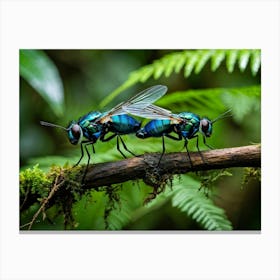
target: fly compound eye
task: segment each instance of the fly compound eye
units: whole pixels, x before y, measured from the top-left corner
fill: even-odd
[[[75,145],[79,143],[83,135],[82,136],[82,132],[81,127],[77,124],[71,124],[69,129],[68,130],[68,137],[71,143],[71,144]]]
[[[211,120],[206,119],[208,118],[203,118],[202,120],[201,118],[200,124],[201,130],[203,134],[207,137],[210,137],[212,133],[212,125],[210,121]]]
[[[78,139],[79,138],[80,138],[81,133],[80,128],[81,127],[77,124],[76,124],[72,126],[71,131],[73,136]]]

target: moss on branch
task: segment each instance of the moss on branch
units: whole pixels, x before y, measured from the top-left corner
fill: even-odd
[[[154,196],[156,196],[158,190],[162,190],[174,174],[184,174],[189,172],[205,170],[220,169],[235,167],[261,167],[261,145],[252,145],[248,146],[222,149],[201,152],[203,159],[198,152],[191,152],[192,167],[186,153],[169,153],[164,155],[159,166],[157,166],[160,154],[156,153],[145,154],[141,156],[114,162],[100,163],[90,165],[83,185],[81,182],[85,166],[81,166],[73,168],[52,167],[48,174],[43,173],[36,165],[33,169],[28,169],[20,173],[20,210],[23,211],[28,208],[36,202],[40,202],[40,207],[36,216],[45,209],[55,204],[59,204],[67,212],[71,212],[71,206],[76,201],[88,190],[106,186],[110,187],[114,184],[122,183],[131,180],[137,180],[142,179],[146,184],[151,185],[154,189]],[[34,221],[30,221],[29,227],[30,229]]]

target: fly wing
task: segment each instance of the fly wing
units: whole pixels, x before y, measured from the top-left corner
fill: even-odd
[[[144,108],[134,108],[136,107],[125,108],[126,112],[131,114],[145,118],[152,119],[167,119],[171,120],[175,123],[180,123],[182,120],[178,115],[174,114],[170,111],[168,110],[152,104],[151,104]]]
[[[144,90],[128,100],[119,104],[96,120],[96,122],[105,123],[110,120],[111,117],[115,115],[120,115],[129,113],[130,110],[140,111],[147,107],[163,96],[167,91],[167,87],[162,85],[156,85]]]
[[[163,119],[168,119],[172,117],[172,112],[170,111],[155,105],[154,105],[151,104],[144,108],[131,107],[125,108],[124,109],[125,111],[130,114],[137,116],[144,117],[142,118],[154,119],[158,118]]]
[[[137,108],[141,109],[145,108],[156,101],[160,98],[166,93],[168,88],[165,86],[161,85],[157,85],[152,87],[151,87],[139,93],[130,99],[126,102],[122,104],[121,105],[122,110]]]

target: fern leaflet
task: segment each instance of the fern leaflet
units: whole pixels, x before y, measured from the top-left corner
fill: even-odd
[[[193,72],[198,75],[210,60],[212,71],[216,71],[220,66],[223,61],[225,61],[228,72],[232,73],[237,63],[240,70],[244,71],[248,65],[250,66],[252,74],[256,75],[259,70],[261,62],[260,56],[261,54],[260,50],[252,50],[246,49],[244,50],[188,50],[170,53],[155,61],[152,64],[144,66],[137,70],[132,72],[126,81],[109,95],[101,102],[100,107],[104,107],[123,91],[129,88],[139,82],[144,83],[150,78],[158,79],[163,76],[168,77],[172,74],[180,71],[184,68],[184,76],[187,78]],[[249,64],[249,60],[252,62]]]
[[[258,110],[260,106],[261,86],[250,86],[252,87],[234,88],[223,88],[203,89],[175,92],[167,95],[157,101],[157,105],[171,110],[175,113],[182,111],[194,111],[199,114],[208,114],[208,112],[214,116],[223,112],[227,108],[231,108],[235,120],[240,123],[243,119],[245,115],[254,109]]]
[[[184,183],[181,182],[175,185],[173,191],[165,192],[167,196],[171,197],[172,205],[176,207],[189,216],[197,222],[204,228],[208,230],[232,230],[232,226],[225,213],[223,209],[215,205],[212,200],[206,197],[202,192],[198,191],[200,187],[200,183],[189,177],[183,181]]]

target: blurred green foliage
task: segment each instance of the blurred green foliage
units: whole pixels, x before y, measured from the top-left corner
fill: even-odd
[[[46,101],[55,114],[60,117],[63,113],[64,109],[64,95],[62,83],[57,69],[51,60],[46,56],[44,52],[39,50],[20,50],[20,74]]]
[[[260,82],[260,50],[195,50],[191,51],[155,50],[58,50],[32,51],[34,61],[43,59],[45,63],[35,64],[28,74],[23,70],[27,63],[24,55],[31,52],[24,49],[20,54],[20,151],[21,171],[40,163],[39,167],[46,171],[53,165],[75,164],[80,155],[80,148],[70,144],[64,131],[40,126],[39,121],[43,120],[65,126],[70,122],[93,110],[105,111],[151,85],[160,84],[167,85],[169,89],[167,94],[155,104],[175,112],[190,111],[213,119],[227,109],[232,107],[233,117],[215,123],[213,134],[208,143],[217,148],[240,146],[260,142],[260,99],[261,95]],[[180,179],[174,178],[172,191],[168,188],[151,203],[143,207],[143,202],[151,191],[150,187],[141,182],[127,182],[119,186],[114,186],[119,190],[114,192],[116,196],[112,198],[106,191],[91,191],[74,204],[72,211],[75,222],[74,229],[197,229],[260,229],[260,182],[256,180],[247,180],[246,186],[242,184],[243,172],[241,168],[229,170],[234,176],[221,178],[213,183],[213,191],[208,199],[199,189],[201,177],[195,174],[182,175]],[[32,83],[32,69],[38,69],[37,80],[44,80],[44,72],[63,81],[64,97],[58,106],[53,100],[42,82],[39,88]],[[137,154],[148,152],[161,152],[161,139],[152,138],[140,140],[132,135],[124,136],[127,146]],[[123,159],[116,149],[116,142],[113,140],[106,143],[97,142],[95,146],[96,153],[92,158],[92,163]],[[35,223],[32,229],[63,229],[63,215],[56,205],[47,210],[48,219]],[[29,222],[40,204],[35,204],[21,214],[21,225]],[[183,143],[175,143],[170,139],[166,139],[166,152],[179,151],[178,144],[183,147]],[[209,213],[213,214],[220,222],[216,227],[210,222]],[[190,141],[190,150],[196,150],[194,141]],[[194,199],[187,200],[192,194]],[[207,149],[201,144],[201,149]],[[208,213],[202,210],[208,208]]]

